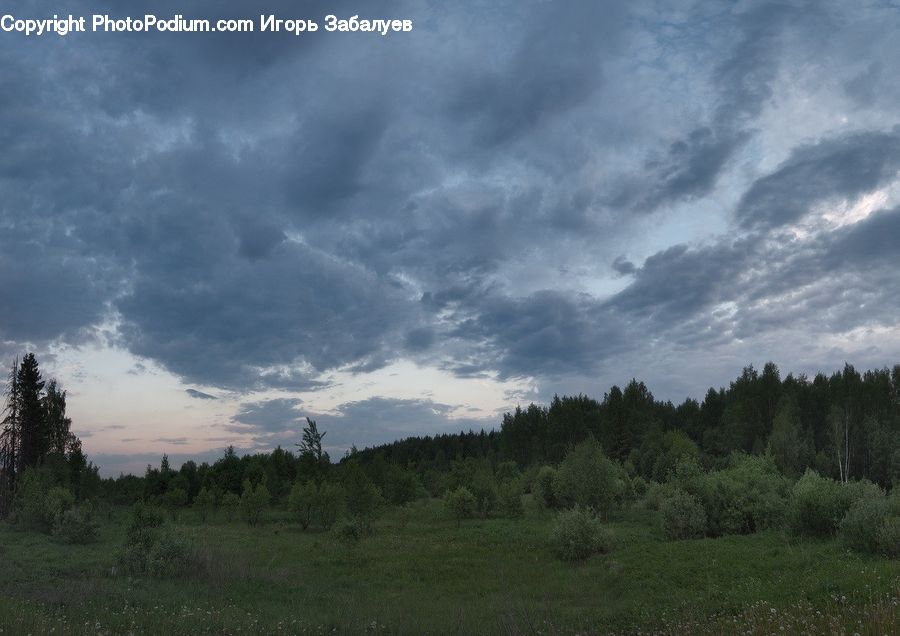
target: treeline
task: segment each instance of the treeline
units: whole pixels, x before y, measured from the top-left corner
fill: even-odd
[[[690,398],[679,404],[656,400],[644,383],[633,379],[624,389],[614,386],[599,401],[583,395],[555,397],[549,406],[533,405],[505,414],[499,431],[416,437],[360,451],[357,456],[362,463],[381,462],[413,467],[421,475],[448,470],[455,459],[486,458],[493,463],[512,459],[521,469],[540,464],[558,464],[573,446],[590,437],[598,440],[607,455],[623,465],[629,473],[658,481],[664,480],[682,455],[694,455],[706,469],[723,468],[734,451],[755,455],[771,454],[781,472],[796,478],[808,468],[839,480],[867,479],[886,487],[900,478],[900,366],[858,373],[850,364],[830,376],[819,374],[812,378],[790,375],[782,379],[776,365],[770,362],[759,372],[750,365],[726,388],[710,389],[701,403]]]
[[[71,420],[66,414],[66,394],[53,379],[45,382],[34,354],[29,353],[20,361],[15,361],[9,374],[6,389],[6,398],[0,423],[0,518],[8,513],[20,481],[29,469],[40,469],[46,480],[45,487],[62,486],[81,499],[95,495],[99,489],[100,481],[97,468],[87,461],[78,438],[70,430]]]
[[[548,406],[532,404],[505,415],[498,430],[414,437],[359,451],[354,448],[335,465],[321,447],[321,435],[310,420],[313,437],[301,440],[296,451],[277,448],[271,452],[239,456],[231,446],[213,463],[186,461],[176,470],[164,456],[159,467],[148,466],[143,476],[126,475],[100,481],[96,468],[87,462],[65,416],[65,394],[54,381],[43,382],[34,356],[29,354],[16,366],[8,384],[5,416],[0,434],[0,475],[7,505],[18,474],[29,466],[53,467],[53,482],[70,488],[78,499],[98,496],[113,503],[128,504],[138,501],[168,501],[174,506],[192,504],[202,489],[220,498],[227,493],[242,496],[246,482],[265,485],[274,502],[285,502],[295,482],[345,481],[345,474],[361,472],[388,502],[404,503],[418,492],[438,496],[474,474],[495,471],[502,464],[513,464],[521,472],[534,472],[542,465],[558,465],[572,448],[590,438],[597,440],[604,453],[630,476],[658,482],[666,481],[684,457],[694,458],[703,470],[723,470],[734,452],[770,457],[781,473],[796,479],[809,468],[839,481],[866,479],[888,488],[900,479],[900,366],[859,373],[850,365],[831,375],[783,377],[774,363],[766,363],[761,372],[749,366],[726,388],[710,389],[701,403],[690,398],[678,405],[656,399],[644,383],[634,379],[622,389],[614,385],[599,401],[584,395],[555,397]]]

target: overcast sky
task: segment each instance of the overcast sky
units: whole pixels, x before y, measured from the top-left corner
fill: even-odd
[[[137,469],[162,455],[212,459],[229,443],[246,450],[293,444],[307,414],[319,420],[332,454],[404,436],[498,425],[501,412],[560,393],[602,394],[614,383],[643,378],[658,397],[680,400],[732,380],[744,365],[776,361],[784,374],[891,365],[900,361],[900,9],[888,2],[473,1],[237,2],[74,2],[33,0],[16,9],[18,17],[44,17],[54,13],[254,18],[264,13],[321,20],[327,15],[412,19],[413,32],[387,34],[85,34],[33,37],[0,32],[0,351],[5,366],[28,349],[67,388],[74,429],[105,474]]]

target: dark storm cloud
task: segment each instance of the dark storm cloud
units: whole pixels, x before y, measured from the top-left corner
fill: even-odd
[[[853,198],[874,189],[886,181],[895,179],[900,165],[900,133],[896,128],[889,133],[873,132],[859,133],[823,140],[818,143],[795,149],[789,158],[773,173],[755,182],[742,198],[736,212],[737,219],[744,227],[773,227],[796,221],[806,213],[815,203],[835,197]]]
[[[242,404],[238,411],[232,418],[233,425],[226,426],[229,431],[239,433],[250,433],[256,435],[262,435],[299,430],[302,419],[301,414],[297,407],[302,404],[302,400],[291,398],[278,398]]]
[[[525,23],[516,25],[524,34],[509,58],[499,62],[488,56],[484,70],[477,71],[464,80],[450,104],[456,118],[472,125],[476,143],[494,146],[526,135],[543,122],[564,113],[588,99],[602,82],[603,53],[614,48],[622,34],[621,26],[625,16],[624,3],[614,1],[570,3],[563,7],[550,3],[538,4]]]
[[[745,13],[738,15],[733,24],[725,23],[719,26],[734,32],[737,44],[727,59],[717,65],[712,80],[718,102],[709,124],[693,128],[682,138],[672,142],[665,150],[656,152],[644,163],[644,173],[627,180],[620,190],[606,200],[614,208],[625,208],[641,212],[652,212],[661,206],[705,195],[711,191],[729,159],[752,136],[745,126],[755,117],[771,94],[770,85],[777,71],[778,37],[785,19],[796,11],[781,3],[759,3]],[[687,22],[674,27],[688,34],[695,26]]]
[[[683,346],[712,347],[828,314],[828,329],[845,329],[874,320],[887,325],[898,274],[884,264],[896,250],[896,212],[884,211],[844,228],[813,227],[803,241],[780,233],[824,203],[850,201],[894,182],[900,161],[895,105],[883,95],[897,80],[876,62],[898,53],[889,14],[870,7],[776,2],[716,6],[584,1],[578,2],[366,3],[365,11],[415,19],[414,33],[391,35],[93,35],[65,40],[0,37],[0,346],[4,352],[59,341],[77,345],[104,321],[116,326],[116,343],[199,386],[306,391],[330,386],[325,374],[337,368],[363,374],[403,357],[473,377],[593,375],[612,359],[647,353],[666,338]],[[724,238],[702,233],[650,238],[637,212],[664,211],[688,200],[736,221]],[[428,427],[452,426],[446,405],[378,400],[342,406],[339,422],[373,421],[381,436],[398,433],[376,410]],[[231,426],[270,441],[286,437],[303,423],[295,401],[244,404]],[[254,4],[252,14],[275,12],[286,18],[362,13],[362,5],[346,2]],[[817,118],[766,115],[790,102],[790,89],[813,91],[825,85],[835,106]],[[247,16],[245,5],[206,1],[191,6],[192,17]],[[129,4],[128,12],[184,12],[175,2]],[[594,291],[594,279],[617,275],[615,291]],[[75,7],[121,13],[119,3]],[[53,13],[58,7],[37,1],[29,10]],[[798,121],[810,127],[790,136]]]

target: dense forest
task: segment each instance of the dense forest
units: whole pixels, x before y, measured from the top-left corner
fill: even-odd
[[[622,389],[613,385],[600,401],[583,395],[554,397],[549,406],[532,404],[505,415],[498,430],[414,437],[363,450],[352,449],[335,465],[321,447],[321,435],[311,423],[314,436],[298,442],[297,452],[278,448],[268,453],[239,456],[232,446],[213,464],[188,461],[175,470],[164,455],[159,467],[148,466],[144,475],[102,479],[86,458],[65,414],[66,394],[54,380],[44,382],[34,354],[27,354],[10,372],[0,444],[0,475],[3,485],[2,510],[7,510],[17,477],[27,468],[41,466],[49,481],[70,487],[78,499],[96,497],[123,504],[168,498],[188,506],[204,488],[211,492],[240,494],[245,482],[264,483],[276,502],[287,496],[294,482],[362,471],[387,500],[402,501],[420,488],[435,496],[460,479],[459,472],[472,473],[486,465],[493,473],[500,464],[513,463],[518,471],[559,463],[574,446],[591,437],[629,476],[657,482],[667,480],[680,460],[693,457],[705,471],[725,467],[734,452],[770,456],[783,474],[796,479],[808,468],[843,482],[866,479],[887,488],[900,479],[900,366],[860,373],[850,365],[831,375],[782,377],[775,363],[766,363],[761,372],[749,366],[726,388],[710,389],[701,403],[689,398],[680,404],[656,400],[644,382],[633,380]]]
[[[812,378],[789,375],[782,380],[778,367],[769,361],[760,373],[750,365],[727,388],[709,389],[701,403],[689,398],[680,404],[657,401],[644,383],[634,379],[622,389],[613,385],[600,402],[585,395],[554,397],[549,407],[533,404],[505,415],[499,431],[409,438],[358,453],[363,462],[377,462],[379,457],[392,464],[414,467],[422,475],[431,470],[446,471],[454,459],[479,456],[495,461],[514,460],[521,469],[535,464],[558,463],[573,446],[592,435],[610,457],[622,463],[628,472],[658,481],[665,479],[681,455],[692,454],[707,468],[722,467],[734,451],[757,455],[771,453],[778,467],[789,476],[800,476],[808,467],[840,480],[867,479],[887,487],[900,476],[900,365],[861,374],[849,365],[829,377],[821,373]]]

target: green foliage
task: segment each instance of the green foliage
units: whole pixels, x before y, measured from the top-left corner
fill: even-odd
[[[574,448],[568,453],[558,469],[554,483],[555,498],[564,506],[578,505],[592,509],[598,514],[607,516],[621,488],[616,465],[604,455],[597,440],[590,438]]]
[[[249,480],[245,480],[242,494],[240,500],[240,509],[242,517],[249,525],[254,526],[259,523],[262,513],[268,505],[271,498],[268,490],[264,483],[261,482],[254,487]]]
[[[648,510],[655,511],[659,510],[663,500],[670,497],[675,488],[674,483],[660,483],[651,481],[648,485],[644,500],[645,505]]]
[[[786,516],[789,481],[779,472],[770,456],[750,456],[735,452],[730,459],[727,468],[703,474],[695,464],[681,463],[676,470],[675,484],[698,499],[705,511],[707,519],[707,533],[713,536],[728,534],[746,534],[765,529],[782,527]]]
[[[169,511],[174,522],[177,518],[177,514],[179,510],[187,505],[188,501],[188,496],[186,491],[181,488],[173,488],[165,493],[162,499],[163,504]]]
[[[331,482],[323,482],[318,487],[317,497],[315,503],[319,521],[323,528],[327,529],[331,528],[343,512],[346,506],[346,494],[344,488],[339,484]]]
[[[537,500],[543,505],[549,508],[553,508],[557,506],[557,501],[554,489],[554,485],[556,478],[556,470],[550,466],[542,466],[536,475],[532,490]]]
[[[794,399],[783,399],[774,418],[773,429],[768,442],[768,450],[779,470],[788,477],[795,478],[800,475],[812,460],[812,447],[801,426],[799,409]]]
[[[302,483],[298,482],[293,485],[288,497],[288,509],[292,514],[297,522],[301,525],[302,529],[306,530],[313,521],[315,510],[316,501],[318,496],[318,489],[313,481],[307,481]]]
[[[420,491],[421,485],[416,475],[413,471],[401,468],[395,465],[391,465],[386,473],[384,498],[390,503],[394,505],[403,505],[416,499]]]
[[[788,526],[792,533],[799,535],[822,536],[830,536],[836,532],[840,523],[854,502],[859,499],[878,496],[881,492],[875,485],[865,482],[851,482],[846,484],[821,476],[813,470],[807,470],[804,474],[793,486],[790,496],[788,514]]]
[[[202,487],[194,498],[193,507],[197,512],[201,521],[205,523],[215,511],[217,503],[216,493],[211,488]]]
[[[491,473],[487,471],[478,471],[472,479],[470,486],[470,490],[476,501],[476,509],[482,516],[486,518],[490,512],[496,509],[498,501],[498,493],[497,486]]]
[[[509,481],[518,481],[521,477],[518,467],[514,461],[505,461],[499,463],[496,468],[494,476],[497,483],[499,484],[503,484]]]
[[[288,497],[288,509],[305,531],[312,523],[317,523],[326,529],[330,528],[341,514],[345,506],[345,494],[342,486],[329,482],[323,482],[318,485],[311,481],[295,483]]]
[[[149,548],[146,554],[146,561],[145,570],[148,575],[155,578],[176,577],[188,572],[191,567],[191,555],[192,547],[186,538],[177,533],[169,531],[156,531],[154,540],[149,544]]]
[[[190,543],[183,537],[169,530],[164,525],[161,511],[142,504],[137,504],[132,510],[131,518],[126,530],[126,539],[118,554],[118,563],[126,573],[134,575],[147,575],[158,578],[178,576],[190,570],[192,561],[192,548]]]
[[[462,519],[470,518],[474,516],[477,508],[477,500],[470,490],[463,485],[453,490],[447,491],[444,498],[444,503],[446,508],[451,515],[457,522],[458,528]]]
[[[663,499],[660,505],[660,515],[662,531],[667,540],[677,540],[703,537],[707,524],[706,513],[698,500],[687,492],[676,488],[669,496]]]
[[[227,521],[233,521],[240,507],[241,498],[233,492],[227,492],[222,496],[221,505],[222,509],[224,510]]]
[[[900,515],[895,514],[887,519],[879,528],[877,536],[877,544],[881,552],[886,556],[890,558],[896,559],[900,558]]]
[[[838,528],[838,537],[843,547],[863,553],[880,554],[891,557],[900,555],[900,545],[897,533],[900,528],[900,507],[897,500],[882,496],[864,495],[852,503]]]
[[[356,462],[350,462],[346,465],[343,480],[343,485],[346,496],[346,507],[351,516],[369,519],[374,518],[383,501],[382,497],[378,489]]]
[[[593,554],[607,552],[611,549],[612,541],[612,533],[604,527],[600,521],[591,510],[577,506],[573,509],[560,512],[557,517],[551,536],[551,544],[555,553],[560,559],[568,561],[575,561],[585,559]]]
[[[634,494],[635,499],[642,499],[646,496],[649,486],[648,482],[645,479],[638,475],[631,480],[631,489]]]
[[[334,537],[343,544],[349,547],[355,546],[363,539],[373,534],[373,527],[368,520],[355,516],[347,518],[343,518],[334,525],[331,531]]]
[[[67,509],[57,514],[53,525],[52,534],[60,542],[68,544],[86,544],[94,542],[97,538],[98,532],[98,525],[95,521],[92,508],[88,505],[83,505],[78,508]]]
[[[500,483],[498,490],[499,507],[501,512],[505,517],[512,518],[518,518],[524,516],[524,507],[522,499],[522,489],[520,483],[517,479],[508,479]]]
[[[75,500],[74,495],[67,489],[60,486],[53,485],[52,476],[48,471],[37,469],[27,469],[20,478],[13,504],[14,518],[15,522],[27,528],[48,534],[52,532],[54,524],[59,516],[74,506]]]

